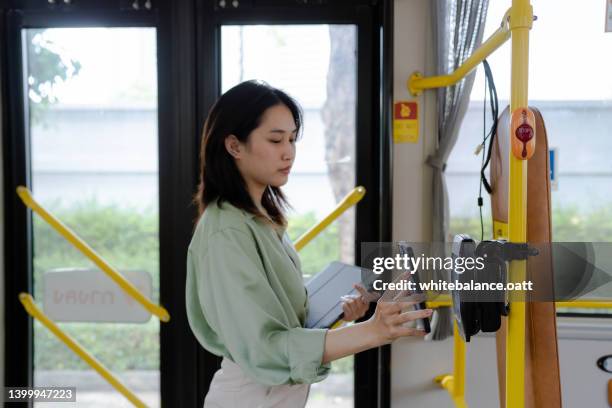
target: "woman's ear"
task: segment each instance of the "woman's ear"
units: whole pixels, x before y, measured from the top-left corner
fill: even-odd
[[[224,139],[226,149],[229,154],[236,159],[240,159],[242,150],[241,148],[241,144],[237,137],[235,135],[231,134]]]

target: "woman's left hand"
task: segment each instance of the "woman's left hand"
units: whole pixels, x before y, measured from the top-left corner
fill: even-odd
[[[344,296],[341,298],[343,302],[342,307],[344,315],[342,320],[347,321],[354,321],[364,316],[368,310],[370,302],[375,300],[377,296],[374,294],[369,294],[362,285],[356,284],[355,287],[362,295],[356,295]]]

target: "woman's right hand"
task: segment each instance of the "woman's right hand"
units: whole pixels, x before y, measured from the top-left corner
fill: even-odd
[[[403,326],[405,323],[422,318],[428,318],[432,313],[432,309],[427,309],[415,311],[409,310],[416,304],[424,301],[425,297],[423,294],[410,294],[405,291],[386,291],[377,301],[377,305],[373,316],[366,321],[343,327],[328,330],[326,335],[322,363],[326,363],[357,353],[389,343],[400,337],[414,336],[423,337],[426,331]],[[401,275],[396,281],[405,279],[405,275]],[[358,289],[365,296],[363,287],[363,291]]]
[[[414,336],[422,336],[426,335],[425,331],[414,328],[404,326],[405,323],[424,318],[429,318],[433,311],[430,309],[416,310],[410,310],[418,301],[379,301],[375,311],[373,315],[368,321],[377,337],[377,343],[384,344],[390,343],[396,339],[401,337]]]
[[[368,321],[377,337],[377,341],[381,344],[387,344],[400,337],[413,336],[426,336],[426,331],[403,326],[405,323],[419,319],[432,317],[432,309],[412,310],[414,305],[424,301],[426,295],[411,293],[406,290],[386,290],[377,300],[377,306],[373,315]],[[393,283],[399,283],[409,280],[409,272],[404,272],[395,279]],[[364,298],[366,295],[364,288],[357,288]]]

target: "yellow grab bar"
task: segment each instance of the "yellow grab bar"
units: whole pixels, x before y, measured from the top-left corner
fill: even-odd
[[[413,96],[419,96],[424,89],[430,89],[450,86],[456,83],[466,76],[482,62],[486,58],[507,41],[511,35],[508,23],[508,16],[510,11],[507,11],[499,28],[477,49],[451,74],[438,76],[427,77],[423,77],[420,72],[416,72],[411,75],[407,84],[408,89]]]
[[[104,272],[128,294],[143,306],[147,310],[158,317],[163,322],[168,322],[170,318],[168,311],[163,307],[153,303],[148,299],[133,285],[120,274],[117,270],[112,267],[85,242],[59,220],[47,211],[33,199],[31,192],[26,187],[20,186],[17,189],[17,193],[25,205],[38,214],[54,229],[77,249],[99,267]]]
[[[612,308],[612,301],[601,299],[580,299],[572,301],[563,301],[555,302],[556,308],[578,308],[599,309],[603,309]],[[427,308],[433,309],[443,307],[448,307],[452,306],[452,302],[449,300],[443,300],[439,301],[427,301]]]
[[[453,396],[462,400],[464,399],[465,383],[464,372],[465,374],[465,363],[466,345],[459,333],[457,322],[455,320],[454,325],[454,347],[455,351],[454,356],[454,362],[453,375],[454,379],[453,384]]]
[[[465,400],[465,365],[466,345],[459,333],[457,322],[454,320],[453,325],[454,358],[453,375],[445,374],[435,377],[434,382],[438,384],[448,391],[455,405],[460,408],[467,408],[468,406]]]
[[[529,0],[512,0],[512,6],[510,12],[510,29],[512,37],[511,86],[510,113],[518,109],[528,107],[529,34],[533,23],[533,9]],[[505,406],[515,408],[523,408],[525,404],[525,338],[526,304],[522,302],[512,302],[507,319],[506,346],[506,369]],[[509,241],[515,243],[525,243],[527,238],[527,160],[520,160],[509,150],[508,227]],[[516,260],[509,263],[509,281],[520,282],[526,279],[526,260]]]
[[[583,299],[585,300],[565,301],[559,302],[555,302],[556,308],[580,308],[597,309],[612,308],[612,301],[601,300],[593,299]]]
[[[297,251],[301,250],[306,245],[317,235],[343,213],[348,209],[360,201],[364,196],[367,190],[362,186],[357,186],[350,193],[346,195],[331,213],[297,239],[294,245]]]
[[[37,319],[62,342],[95,370],[112,386],[137,407],[146,407],[146,405],[139,399],[99,361],[85,350],[80,344],[69,335],[64,332],[37,307],[31,295],[27,293],[19,293],[19,299],[29,315]]]

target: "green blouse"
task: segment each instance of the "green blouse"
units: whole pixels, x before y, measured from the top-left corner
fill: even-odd
[[[213,354],[228,358],[240,366],[246,375],[265,385],[312,383],[323,380],[329,372],[330,364],[321,365],[326,329],[304,329],[307,312],[308,298],[303,282],[299,258],[285,231],[277,231],[261,219],[226,202],[219,206],[216,202],[209,205],[198,223],[188,250],[186,288],[186,310],[191,329],[202,346]]]

